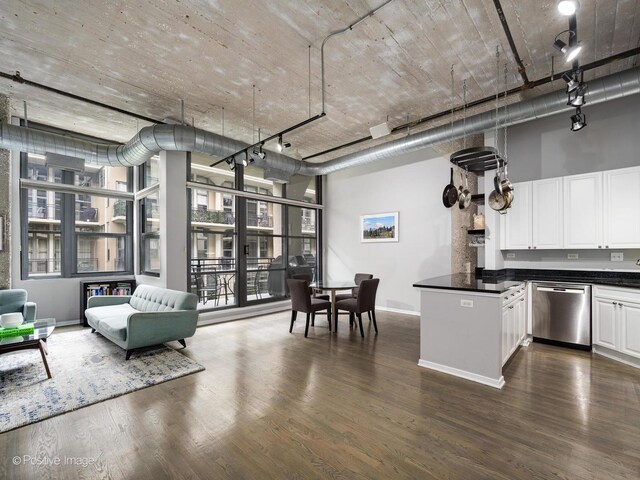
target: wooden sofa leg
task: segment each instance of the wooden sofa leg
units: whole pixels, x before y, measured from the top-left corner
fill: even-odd
[[[186,343],[185,339],[181,339],[177,341],[183,346],[181,347],[186,348]]]
[[[91,333],[95,333],[97,331],[93,328],[91,328]]]
[[[131,356],[134,351],[134,349],[129,349],[131,350],[126,350],[126,353],[125,360],[129,360]]]

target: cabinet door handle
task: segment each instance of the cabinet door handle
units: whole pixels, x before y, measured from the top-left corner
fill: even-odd
[[[515,306],[510,306],[509,309],[513,309],[514,307]]]
[[[601,244],[600,246],[599,244],[598,248],[602,248]]]
[[[613,302],[613,305],[617,305],[619,303],[617,302]]]
[[[623,307],[623,303],[619,303],[619,305],[618,303],[619,307]]]
[[[604,247],[608,249],[609,247],[609,245],[607,245]]]
[[[537,249],[537,246],[534,246],[533,249]]]
[[[526,300],[524,298],[520,300],[520,302],[524,302]]]

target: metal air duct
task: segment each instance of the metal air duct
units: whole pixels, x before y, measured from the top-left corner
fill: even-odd
[[[104,145],[8,124],[0,124],[0,148],[44,154],[48,152],[74,157],[84,158],[87,163],[114,166],[133,166],[141,164],[160,151],[192,151],[223,158],[240,150],[248,148],[248,144],[189,126],[177,125],[156,125],[143,128],[126,145]],[[291,174],[314,175],[325,175],[342,169],[366,164],[422,149],[429,146],[463,137],[465,129],[462,120],[449,124],[443,125],[319,164],[312,164],[269,151],[265,159],[255,158],[255,166]],[[572,110],[566,103],[566,94],[564,89],[510,105],[506,114],[502,111],[498,113],[498,124],[508,126]],[[599,79],[589,80],[589,105],[640,93],[640,66]],[[466,135],[473,135],[493,129],[496,122],[494,109],[466,119]]]

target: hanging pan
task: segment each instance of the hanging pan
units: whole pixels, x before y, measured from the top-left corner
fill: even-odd
[[[465,172],[464,182],[465,184],[464,190],[461,184],[458,203],[461,210],[469,207],[471,200],[471,193],[468,188],[468,172]],[[461,174],[461,183],[462,181],[462,172]]]
[[[458,202],[459,195],[458,191],[453,183],[453,168],[451,168],[450,184],[447,185],[444,189],[442,197],[443,203],[446,208],[450,208]]]

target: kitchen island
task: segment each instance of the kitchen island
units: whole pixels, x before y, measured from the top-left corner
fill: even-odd
[[[421,333],[419,366],[454,375],[497,388],[502,388],[504,384],[502,367],[516,351],[519,345],[527,339],[526,283],[522,281],[487,281],[472,274],[453,274],[415,282],[413,286],[421,290]]]

